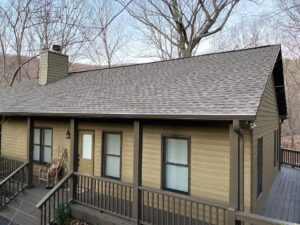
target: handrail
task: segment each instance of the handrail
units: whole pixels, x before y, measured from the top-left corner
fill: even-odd
[[[293,225],[296,223],[293,223],[276,219],[271,218],[263,216],[250,213],[248,213],[241,211],[237,211],[236,213],[235,211],[235,216],[236,220],[254,225]]]
[[[22,165],[12,173],[0,182],[0,187],[4,184],[15,175],[21,170],[25,167],[28,166],[29,162],[27,162]]]
[[[2,208],[5,206],[22,191],[27,187],[27,185],[26,178],[24,179],[26,172],[25,168],[28,167],[29,162],[26,162],[13,171],[13,172],[6,177],[0,183],[0,191],[1,189],[0,196],[0,207]]]
[[[201,199],[195,196],[189,196],[172,192],[171,192],[164,190],[156,189],[148,187],[143,186],[141,187],[137,187],[142,191],[152,192],[154,193],[163,195],[178,198],[185,200],[195,202],[207,205],[212,205],[210,206],[226,209],[229,207],[227,205],[220,203],[213,202],[209,200],[205,199]]]
[[[50,191],[36,204],[36,208],[42,209],[41,208],[45,203],[46,202],[54,195],[69,178],[73,176],[73,174],[75,173],[71,172],[69,173],[61,180],[55,185],[56,186],[52,188],[51,191]]]
[[[84,177],[90,178],[95,180],[99,180],[113,183],[125,186],[132,187],[133,187],[133,184],[131,183],[120,181],[115,179],[111,179],[109,178],[96,176],[88,174],[76,172],[74,172],[74,175]]]

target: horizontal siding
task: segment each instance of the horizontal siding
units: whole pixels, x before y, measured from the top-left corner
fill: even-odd
[[[161,189],[161,139],[162,135],[176,135],[191,136],[191,195],[206,199],[215,200],[228,205],[229,195],[229,127],[216,127],[186,126],[166,126],[144,125],[143,142],[143,156],[142,169],[143,177],[142,181],[144,186]]]
[[[273,75],[268,82],[265,90],[262,97],[259,109],[257,113],[256,126],[253,130],[253,138],[252,142],[253,148],[253,167],[252,172],[253,182],[252,186],[253,190],[252,203],[252,211],[256,213],[260,212],[262,208],[271,186],[276,175],[278,171],[278,167],[274,167],[274,131],[279,128],[279,116],[275,90]],[[263,192],[260,198],[258,200],[257,197],[257,141],[259,137],[263,137]]]
[[[20,159],[25,161],[27,158],[27,120],[25,119],[7,118],[3,121],[2,125],[1,144],[1,154],[5,156],[8,156]]]

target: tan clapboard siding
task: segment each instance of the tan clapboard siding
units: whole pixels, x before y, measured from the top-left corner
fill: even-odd
[[[48,128],[52,128],[52,159],[57,158],[61,158],[62,155],[65,148],[67,150],[67,154],[66,159],[63,166],[64,170],[64,174],[68,172],[70,168],[70,140],[66,138],[66,133],[69,128],[70,130],[70,120],[58,120],[60,121],[52,120],[35,120],[34,123],[34,127]],[[34,165],[34,174],[37,175],[40,168],[44,166],[41,165],[36,163]]]
[[[252,146],[252,134],[250,130],[249,129],[245,129],[244,132],[244,209],[246,212],[250,212],[251,210],[251,156],[252,150],[251,152]]]
[[[161,189],[161,135],[172,135],[191,136],[191,195],[213,200],[227,204],[229,199],[229,127],[215,127],[189,126],[166,126],[144,125],[143,142],[143,162],[142,171],[143,177],[142,181],[144,186]]]
[[[133,182],[133,146],[134,142],[133,127],[132,123],[125,124],[115,123],[111,123],[79,122],[79,130],[90,130],[95,132],[95,138],[94,143],[95,141],[94,164],[94,175],[101,176],[102,164],[102,131],[115,131],[122,132],[122,163],[121,180],[125,182]]]
[[[252,211],[257,213],[262,209],[263,205],[271,186],[278,171],[278,167],[274,167],[274,131],[279,128],[279,117],[278,108],[276,100],[276,96],[273,75],[269,81],[268,80],[267,86],[263,94],[260,105],[257,115],[256,126],[253,130],[253,138],[252,142],[253,146],[252,179],[252,186],[253,190],[252,201]],[[257,199],[257,141],[259,137],[263,137],[263,192],[259,199]]]
[[[1,155],[17,158],[25,161],[27,158],[27,120],[25,119],[8,118],[6,119],[5,119],[2,125],[1,146]]]

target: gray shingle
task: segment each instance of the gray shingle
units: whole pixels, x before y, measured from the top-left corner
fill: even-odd
[[[265,85],[272,70],[281,47],[276,45],[251,49],[205,55],[188,58],[152,63],[68,74],[69,76],[59,81],[43,86],[38,86],[38,80],[34,79],[15,85],[0,92],[0,113],[39,113],[72,114],[115,115],[119,114],[134,115],[167,115],[174,116],[231,115],[252,116],[256,114]]]

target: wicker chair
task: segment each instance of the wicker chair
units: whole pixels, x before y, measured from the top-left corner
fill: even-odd
[[[60,172],[63,166],[64,161],[66,157],[66,154],[67,152],[65,148],[64,151],[60,159],[54,159],[46,166],[48,167],[43,167],[39,169],[39,178],[38,176],[39,182],[44,181],[47,183],[47,187],[52,187],[50,186],[52,183],[52,186],[56,185],[58,182],[60,174]]]

